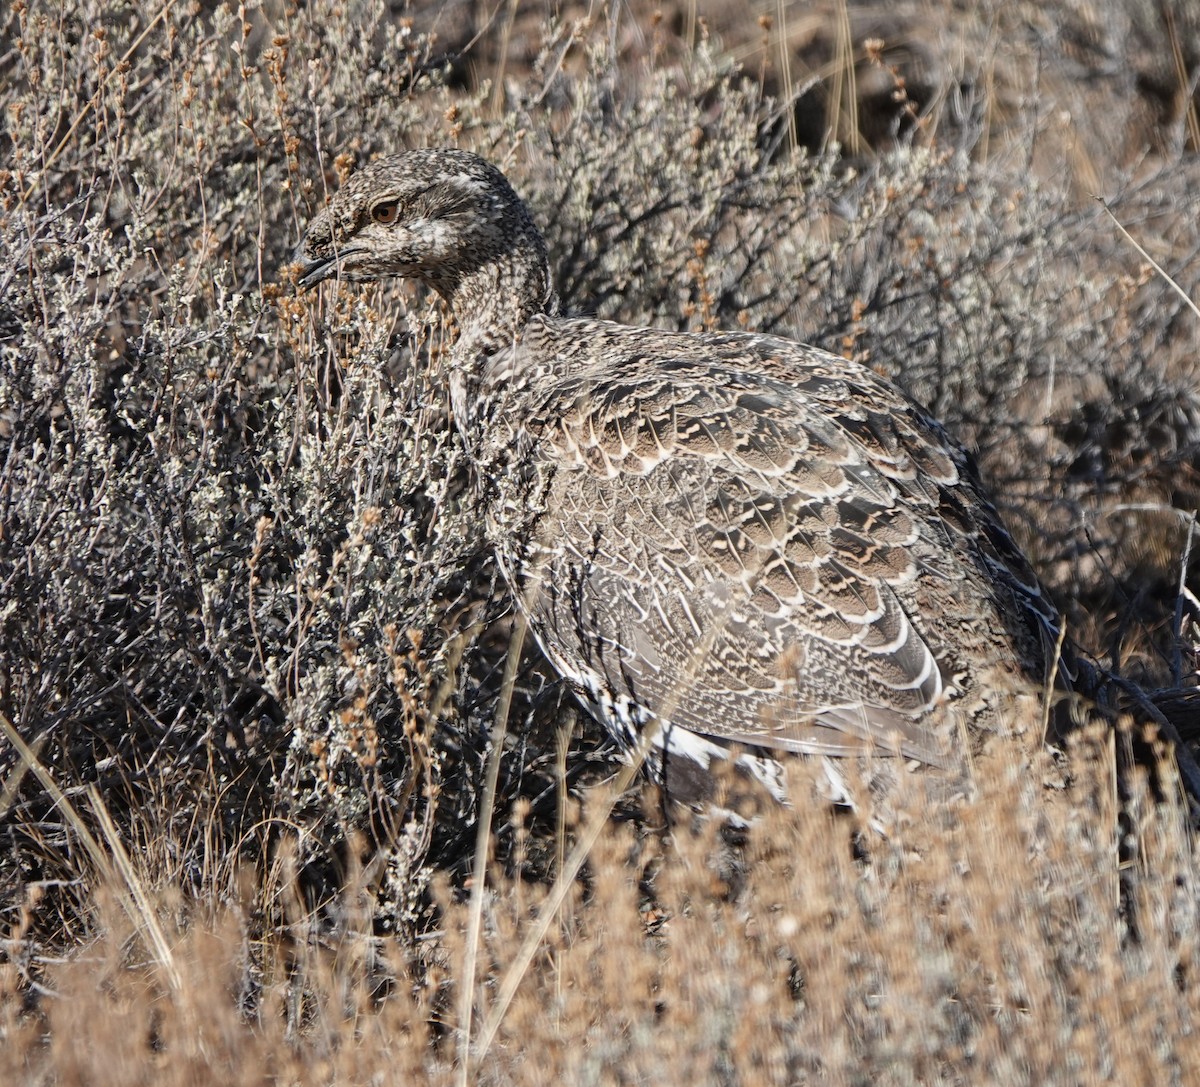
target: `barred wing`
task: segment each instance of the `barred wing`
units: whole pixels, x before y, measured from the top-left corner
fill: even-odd
[[[641,350],[559,382],[527,431],[535,446],[541,494],[529,544],[511,558],[539,640],[554,664],[580,687],[614,731],[628,742],[652,715],[711,740],[793,752],[850,755],[876,749],[947,766],[955,732],[987,708],[979,677],[995,667],[1010,672],[1039,667],[1046,623],[1034,579],[966,472],[965,458],[921,412],[873,373],[810,349],[765,337],[705,337],[696,355],[651,359]]]

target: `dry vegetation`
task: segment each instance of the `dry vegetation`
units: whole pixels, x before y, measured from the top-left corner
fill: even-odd
[[[934,819],[919,795],[901,798],[889,838],[816,802],[767,811],[745,836],[662,806],[645,788],[609,796],[614,754],[529,653],[520,663],[503,755],[479,948],[471,949],[468,880],[487,752],[509,640],[509,609],[481,540],[438,370],[448,335],[436,303],[403,287],[296,293],[285,268],[303,224],[354,160],[403,147],[457,142],[500,161],[546,228],[566,305],[635,323],[769,329],[868,359],[930,405],[968,444],[1082,644],[1125,675],[1154,687],[1194,682],[1192,511],[1200,506],[1197,318],[1147,256],[1193,299],[1200,297],[1200,10],[1187,0],[997,3],[628,4],[585,20],[585,7],[315,0],[306,5],[15,0],[0,11],[0,824],[0,1081],[14,1084],[239,1083],[1189,1083],[1200,1073],[1197,855],[1170,755],[1144,736],[1097,721],[1058,763],[1042,752],[999,750],[981,770],[985,794],[973,806]],[[472,1051],[463,1065],[461,983],[474,963]],[[811,796],[810,767],[796,765],[795,796]]]

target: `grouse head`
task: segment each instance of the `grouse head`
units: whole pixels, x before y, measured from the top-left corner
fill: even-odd
[[[550,297],[548,266],[544,244],[525,206],[499,169],[472,153],[455,149],[430,149],[405,152],[374,161],[350,176],[328,206],[311,221],[296,257],[304,266],[299,283],[304,288],[336,276],[352,280],[375,279],[393,276],[415,278],[438,290],[463,318],[476,305],[486,305],[498,291],[539,296],[544,310]]]

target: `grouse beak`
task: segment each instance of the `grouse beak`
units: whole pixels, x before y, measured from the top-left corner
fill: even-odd
[[[337,270],[337,260],[332,258],[304,263],[301,275],[297,281],[298,285],[303,288],[312,287],[335,274]]]
[[[297,281],[298,286],[302,288],[312,287],[335,274],[338,268],[338,263],[336,255],[311,260],[306,251],[306,241],[302,240],[297,246],[292,255],[292,263],[302,266],[300,275]]]

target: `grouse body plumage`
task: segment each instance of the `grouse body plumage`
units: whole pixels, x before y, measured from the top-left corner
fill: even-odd
[[[648,736],[650,772],[685,798],[702,793],[712,759],[728,755],[779,794],[778,753],[842,757],[894,755],[946,770],[960,769],[977,740],[1003,727],[1004,690],[1016,683],[1038,691],[1053,672],[1057,620],[1033,573],[983,493],[968,456],[918,404],[866,366],[788,340],[750,333],[686,334],[560,316],[543,239],[502,172],[474,154],[456,150],[423,150],[380,159],[354,174],[310,225],[301,248],[305,286],[330,278],[415,277],[442,293],[461,327],[449,374],[455,421],[471,451],[477,488],[501,571],[547,658],[626,751]]]

